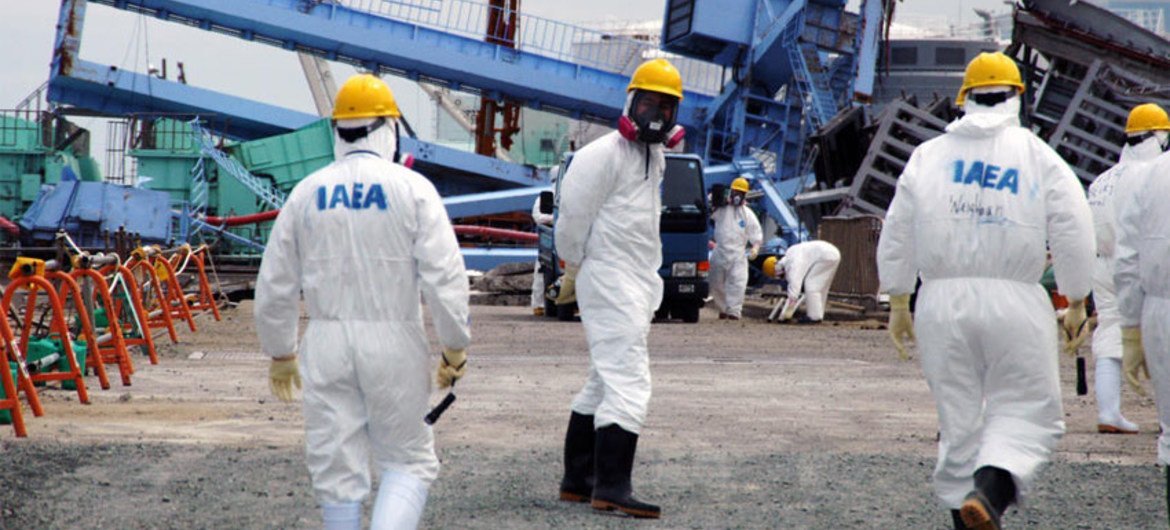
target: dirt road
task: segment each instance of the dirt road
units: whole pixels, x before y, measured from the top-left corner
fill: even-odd
[[[719,321],[706,311],[700,324],[664,323],[653,326],[651,348],[654,393],[634,476],[639,494],[664,506],[664,519],[638,525],[665,528],[948,528],[950,516],[933,502],[929,481],[935,455],[936,419],[933,403],[917,362],[899,362],[875,321],[815,327],[770,325],[761,320]],[[200,333],[183,332],[181,344],[165,346],[159,366],[139,362],[132,387],[92,391],[93,405],[79,405],[74,392],[44,390],[46,416],[28,420],[30,437],[15,440],[9,427],[0,428],[0,514],[7,528],[316,528],[321,524],[303,463],[300,405],[280,403],[268,395],[266,366],[251,328],[251,303],[245,302],[217,323],[203,317]],[[585,378],[587,359],[581,324],[534,317],[525,308],[477,306],[473,310],[474,340],[469,376],[460,383],[459,400],[436,426],[437,445],[444,468],[431,493],[424,521],[425,528],[627,528],[632,522],[555,501],[561,445],[570,400]],[[1092,396],[1074,396],[1072,361],[1062,362],[1068,432],[1024,510],[1008,516],[1011,528],[1153,528],[1166,526],[1162,474],[1154,463],[1157,425],[1153,402],[1124,391],[1124,410],[1145,432],[1136,436],[1096,435]]]

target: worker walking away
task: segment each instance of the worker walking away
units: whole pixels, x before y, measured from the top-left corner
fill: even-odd
[[[1161,430],[1158,440],[1157,463],[1166,467],[1168,515],[1170,515],[1170,201],[1170,159],[1163,154],[1144,167],[1140,174],[1131,179],[1133,193],[1121,192],[1114,203],[1118,213],[1114,279],[1121,322],[1122,370],[1125,378],[1139,395],[1146,395],[1141,378],[1152,379]]]
[[[435,331],[444,349],[438,368],[438,386],[447,387],[464,374],[469,337],[468,282],[458,245],[440,197],[428,179],[398,164],[398,108],[387,84],[370,74],[351,77],[338,91],[333,113],[335,162],[303,179],[291,192],[275,222],[263,258],[256,286],[255,320],[263,351],[273,357],[269,378],[275,396],[290,402],[303,374],[307,464],[327,529],[358,529],[361,521],[361,502],[369,494],[371,459],[381,476],[371,519],[373,529],[415,529],[424,509],[429,485],[439,472],[431,428],[424,423],[430,389],[428,346],[420,305],[420,291],[432,315]],[[297,332],[302,292],[309,319],[298,353]]]
[[[1062,324],[1074,341],[1085,318],[1084,299],[1089,294],[1094,245],[1092,218],[1083,188],[1070,168],[1048,145],[1018,123],[1023,86],[1016,64],[1003,53],[981,53],[968,64],[957,100],[966,115],[947,126],[945,133],[916,147],[900,177],[879,241],[877,259],[882,287],[890,296],[889,331],[900,354],[905,358],[904,338],[916,336],[923,370],[936,402],[940,425],[939,455],[933,478],[935,490],[944,505],[951,508],[955,528],[996,529],[1005,510],[1030,492],[1038,469],[1047,461],[1064,428],[1058,372],[1058,330],[1051,304],[1039,280],[1044,269],[1046,245],[1051,248],[1058,286],[1072,302]],[[909,312],[909,298],[921,276],[916,321]]]
[[[712,214],[715,247],[710,260],[709,282],[712,298],[718,310],[720,319],[740,320],[745,292],[748,280],[748,261],[757,257],[762,240],[762,230],[758,219],[745,202],[750,185],[747,179],[739,177],[732,182],[728,199],[725,205],[718,207]]]
[[[1136,434],[1140,429],[1121,414],[1121,367],[1122,362],[1121,319],[1117,305],[1115,286],[1113,280],[1116,231],[1116,209],[1121,204],[1128,204],[1134,199],[1130,197],[1120,202],[1117,191],[1142,172],[1144,166],[1156,158],[1164,151],[1170,136],[1170,118],[1162,108],[1152,103],[1135,106],[1129,115],[1126,126],[1127,139],[1118,163],[1095,179],[1089,189],[1088,199],[1093,215],[1096,238],[1097,257],[1093,268],[1093,294],[1097,315],[1097,326],[1093,334],[1091,346],[1095,360],[1095,387],[1098,409],[1098,431],[1104,433]]]
[[[531,296],[531,308],[535,316],[543,316],[545,305],[545,285],[543,273],[541,267],[539,255],[535,263],[532,285]],[[554,216],[550,213],[545,213],[541,212],[541,200],[539,196],[534,203],[531,214],[535,225],[553,226]],[[555,188],[556,178],[555,173],[552,179],[552,184]]]
[[[784,308],[780,316],[780,322],[792,318],[800,303],[803,290],[806,315],[798,322],[817,324],[823,320],[831,286],[841,260],[840,251],[831,243],[824,241],[809,241],[790,246],[781,259],[771,256],[763,262],[763,271],[767,277],[786,279],[787,285],[787,297]]]
[[[682,129],[674,123],[683,94],[679,70],[665,59],[653,59],[637,67],[628,86],[626,106],[616,131],[597,139],[577,152],[562,178],[555,235],[557,253],[567,264],[557,304],[576,297],[590,352],[590,369],[586,383],[573,400],[564,453],[565,473],[559,490],[562,501],[590,501],[596,510],[617,510],[636,517],[659,518],[660,507],[635,499],[630,481],[638,438],[644,422],[651,391],[647,340],[653,315],[663,296],[663,283],[658,273],[662,258],[659,224],[661,206],[660,187],[665,167],[664,149],[682,139]]]

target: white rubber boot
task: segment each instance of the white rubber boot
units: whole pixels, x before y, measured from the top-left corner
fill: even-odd
[[[323,521],[325,530],[360,530],[361,520],[361,507],[360,503],[354,502],[352,503],[328,504],[322,504]]]
[[[417,528],[425,506],[429,487],[413,475],[396,471],[387,470],[382,473],[378,493],[373,512],[371,523],[371,530],[413,530]]]
[[[1098,432],[1102,433],[1125,434],[1135,434],[1139,433],[1139,427],[1122,416],[1120,409],[1121,393],[1121,360],[1116,358],[1099,357],[1096,362],[1095,381],[1096,396],[1098,404]]]

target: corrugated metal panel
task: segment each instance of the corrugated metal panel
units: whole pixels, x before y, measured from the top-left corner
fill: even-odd
[[[883,223],[882,218],[874,215],[861,215],[853,217],[826,217],[822,219],[818,231],[819,238],[836,246],[841,251],[841,262],[830,290],[832,295],[863,299],[863,302],[872,300],[872,306],[866,302],[867,309],[876,309],[880,287],[876,258],[877,247]]]

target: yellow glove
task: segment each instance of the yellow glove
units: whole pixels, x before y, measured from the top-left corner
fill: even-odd
[[[270,366],[269,375],[270,388],[272,392],[276,397],[285,402],[291,402],[293,399],[293,384],[300,390],[302,383],[295,355],[290,357],[278,359],[274,358]]]
[[[561,278],[561,283],[559,292],[555,302],[558,305],[566,305],[576,302],[575,280],[577,272],[577,266],[566,265],[564,273]]]
[[[439,388],[448,388],[456,381],[465,375],[467,358],[465,349],[454,350],[446,349],[442,355],[438,368],[436,380]]]
[[[1087,327],[1087,317],[1084,299],[1071,301],[1070,304],[1061,322],[1061,325],[1066,337],[1066,342],[1065,351],[1071,356],[1075,356],[1078,349],[1085,339]]]
[[[904,343],[904,339],[916,340],[913,327],[913,318],[909,308],[910,294],[890,295],[890,313],[888,325],[889,332],[901,360],[908,360],[909,356]]]
[[[786,321],[792,318],[801,302],[803,301],[804,295],[801,295],[795,298],[788,298],[785,303],[785,306],[779,318],[780,322]]]
[[[1146,379],[1150,378],[1148,367],[1145,359],[1140,327],[1121,327],[1123,352],[1122,361],[1122,370],[1126,380],[1136,392],[1143,396],[1147,395],[1140,382],[1140,375],[1144,372]]]

